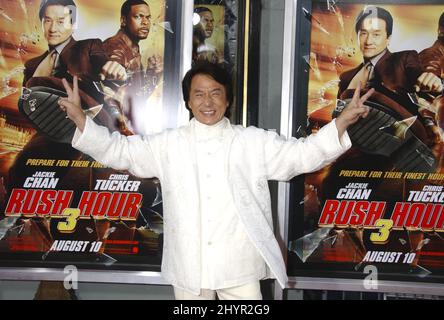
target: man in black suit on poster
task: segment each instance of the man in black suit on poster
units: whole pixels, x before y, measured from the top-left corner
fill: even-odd
[[[108,79],[124,80],[126,76],[125,69],[116,62],[109,61],[100,39],[75,40],[73,34],[75,29],[77,8],[74,0],[41,0],[38,14],[42,25],[44,37],[48,45],[48,50],[42,54],[29,60],[25,64],[23,83],[23,88],[42,87],[65,91],[60,79],[77,76],[83,80],[79,83],[82,99],[88,108],[103,105],[103,97],[93,85],[93,81]],[[55,171],[55,177],[60,178],[56,188],[68,190],[86,187],[81,184],[88,184],[87,170],[77,168],[59,167],[37,167],[27,165],[27,159],[46,159],[77,160],[82,158],[82,154],[68,144],[58,142],[37,131],[16,158],[8,173],[7,192],[11,192],[13,188],[23,188],[25,179],[30,177],[38,171]],[[9,232],[3,240],[12,243],[21,243],[25,246],[35,247],[41,252],[48,252],[55,239],[63,239],[70,236],[57,231],[58,220],[36,217],[31,219],[27,218],[18,218],[11,229],[22,230],[18,232]],[[62,282],[41,282],[35,299],[61,298],[67,295]],[[88,220],[79,222],[80,239],[86,241],[96,241],[98,237],[94,221]],[[105,108],[101,108],[94,120],[106,126],[111,130],[115,130],[114,120]],[[42,259],[49,258],[48,254],[43,254]]]
[[[369,117],[349,130],[354,146],[339,158],[329,169],[322,183],[321,192],[321,204],[327,199],[336,199],[340,188],[344,188],[351,182],[366,182],[371,193],[372,200],[384,201],[389,205],[386,209],[387,214],[391,212],[391,206],[397,199],[401,199],[404,186],[402,179],[368,179],[362,180],[341,175],[342,170],[391,172],[390,171],[408,172],[412,171],[425,172],[434,172],[436,165],[431,148],[436,142],[436,134],[433,123],[428,122],[417,105],[411,101],[411,97],[420,92],[442,92],[442,84],[439,78],[421,65],[418,53],[413,50],[390,52],[388,48],[392,35],[393,25],[393,16],[382,7],[368,6],[356,17],[355,29],[363,58],[363,62],[358,66],[341,74],[338,95],[339,102],[348,99],[359,84],[366,90],[374,87],[375,91],[368,103],[373,103]],[[369,236],[374,230],[357,230],[353,233],[340,233],[349,235],[344,241],[352,241],[336,250],[346,250],[353,246],[358,254],[357,259],[368,250],[381,250],[381,244],[375,244],[369,240]],[[412,235],[396,231],[390,237],[384,245],[384,250],[401,251],[407,249],[397,238],[405,238],[411,250],[415,250],[418,239]],[[420,169],[411,170],[415,166]]]
[[[39,17],[42,22],[44,36],[48,43],[48,50],[40,56],[31,59],[25,63],[23,86],[28,87],[40,86],[52,88],[64,91],[61,79],[66,78],[71,79],[75,74],[82,80],[79,84],[82,98],[87,106],[91,108],[103,104],[103,97],[92,84],[93,81],[106,78],[122,80],[126,78],[126,71],[119,63],[109,60],[104,50],[102,42],[98,39],[91,39],[76,41],[72,36],[75,28],[76,14],[76,6],[73,0],[43,0],[40,6]],[[30,174],[33,169],[26,166],[27,158],[39,158],[73,160],[78,159],[82,155],[66,144],[55,142],[43,134],[37,132],[24,148],[17,156],[9,174],[10,183],[14,185],[22,185],[25,178]],[[96,120],[112,129],[114,125],[113,119],[103,110],[97,114]]]
[[[122,80],[126,79],[126,71],[121,65],[114,61],[109,61],[100,39],[74,40],[73,35],[75,28],[77,7],[73,0],[43,0],[40,5],[39,16],[42,23],[43,33],[48,45],[48,50],[39,56],[31,59],[25,63],[23,88],[45,87],[65,92],[61,79],[66,78],[70,79],[74,76],[78,76],[82,80],[79,84],[81,96],[85,106],[98,110],[94,120],[106,126],[111,130],[116,130],[115,121],[103,106],[103,95],[94,87],[93,82],[103,79],[113,79]],[[81,160],[84,156],[68,144],[55,141],[43,133],[37,131],[31,139],[17,155],[8,173],[7,192],[11,192],[15,188],[23,188],[25,180],[33,175],[38,171],[48,171],[55,172],[55,178],[59,178],[57,189],[73,190],[82,189],[88,190],[89,186],[88,171],[83,168],[53,166],[45,167],[38,167],[26,164],[31,159]],[[43,248],[50,246],[52,241],[51,228],[48,219],[30,219],[23,222],[28,230],[31,237],[40,238],[36,243],[41,243]],[[82,228],[88,239],[93,241],[97,239],[95,233],[87,232]],[[94,224],[86,221],[94,229]],[[65,237],[62,233],[58,235]]]

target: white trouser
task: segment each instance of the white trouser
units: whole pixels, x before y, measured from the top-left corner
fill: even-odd
[[[174,287],[175,300],[215,300],[217,294],[218,300],[262,300],[262,296],[260,288],[260,282],[256,281],[248,284],[235,287],[214,290],[206,289],[201,289],[200,295],[195,295],[187,291]]]

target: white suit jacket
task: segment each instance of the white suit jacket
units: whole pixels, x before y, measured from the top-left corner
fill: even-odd
[[[141,178],[158,177],[162,185],[164,224],[164,244],[161,270],[164,278],[173,285],[196,294],[200,293],[201,270],[200,251],[201,245],[199,203],[193,122],[180,128],[167,130],[155,135],[145,136],[124,136],[117,133],[110,134],[107,128],[99,126],[88,117],[83,133],[77,130],[72,143],[73,147],[91,156],[102,164],[120,170],[126,170]],[[344,133],[340,142],[335,122],[333,121],[314,134],[304,139],[291,138],[287,140],[275,133],[254,127],[245,128],[237,125],[229,125],[223,134],[231,141],[225,164],[232,197],[240,219],[244,226],[248,235],[267,264],[267,277],[276,278],[281,286],[285,287],[287,280],[287,274],[281,251],[273,232],[271,204],[267,180],[286,181],[297,175],[317,170],[334,160],[351,146],[348,134]]]

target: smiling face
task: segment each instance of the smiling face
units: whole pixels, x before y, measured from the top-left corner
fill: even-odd
[[[132,6],[130,11],[127,17],[122,17],[122,24],[131,35],[138,40],[142,40],[147,38],[150,30],[151,24],[151,14],[149,6],[142,4]]]
[[[70,13],[69,7],[61,5],[51,5],[46,8],[42,20],[42,24],[44,36],[50,46],[56,46],[62,43],[72,36],[74,30]]]
[[[364,58],[370,59],[376,56],[380,53],[386,49],[390,42],[390,38],[387,34],[386,23],[383,19],[373,17],[364,19],[362,23],[358,33],[358,37],[360,49],[363,54]]]
[[[220,121],[223,117],[229,105],[229,103],[227,99],[225,87],[206,74],[197,74],[192,79],[188,104],[196,120],[207,125],[213,125]]]

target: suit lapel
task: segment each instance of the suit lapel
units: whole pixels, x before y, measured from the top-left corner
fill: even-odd
[[[71,56],[71,50],[74,45],[77,41],[72,38],[71,36],[71,38],[67,45],[65,46],[60,54],[59,61],[59,65],[60,63],[59,69],[62,70],[61,73],[65,73],[69,70],[68,67],[69,64],[66,63],[66,61],[70,61],[72,57]],[[76,57],[76,59],[79,59],[81,57]]]
[[[67,59],[69,54],[71,50],[71,49],[73,46],[77,41],[73,38],[71,37],[70,41],[68,43],[63,49],[60,55],[65,61]]]
[[[390,67],[389,69],[385,67],[386,62],[392,54],[391,53],[388,49],[385,54],[381,57],[374,68],[374,75],[376,79],[380,79],[380,75],[383,74],[384,74],[384,70],[390,70]]]
[[[354,69],[350,70],[350,73],[347,74],[347,79],[345,79],[348,87],[348,85],[352,80],[361,69],[364,65],[364,63],[362,63],[359,65]]]
[[[32,61],[32,66],[30,66],[30,69],[33,70],[33,74],[37,68],[44,59],[48,56],[49,52],[48,50],[45,52],[40,56],[36,57],[34,61]]]

